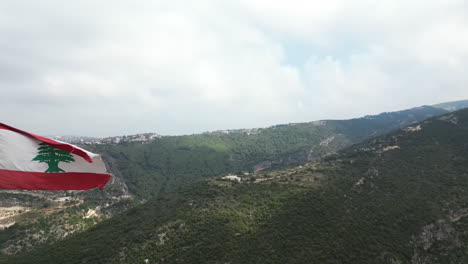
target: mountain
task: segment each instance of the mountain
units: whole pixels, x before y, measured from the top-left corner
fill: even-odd
[[[468,107],[468,100],[459,100],[461,101],[457,101],[444,103],[433,105],[433,107],[443,109],[447,111],[454,111],[462,109]]]
[[[157,138],[146,144],[123,142],[116,144],[105,144],[89,146],[91,150],[102,154],[114,173],[120,176],[131,194],[144,199],[152,197],[160,193],[172,190],[183,184],[190,183],[202,178],[208,178],[233,173],[238,174],[272,170],[291,167],[322,158],[339,150],[366,139],[380,135],[402,127],[406,125],[449,112],[442,109],[429,106],[423,106],[407,110],[348,120],[325,120],[307,123],[301,123],[278,125],[267,128],[222,131],[186,136],[168,136]]]
[[[66,237],[86,230],[98,223],[143,201],[201,179],[225,175],[231,173],[242,174],[292,167],[324,157],[354,143],[401,127],[407,124],[448,112],[445,110],[427,106],[412,109],[349,120],[327,120],[305,123],[278,125],[267,128],[220,131],[188,136],[154,137],[144,141],[137,141],[138,137],[127,137],[131,140],[110,140],[108,144],[83,145],[83,147],[102,155],[114,177],[103,191],[97,190],[77,192],[58,192],[0,191],[2,198],[0,205],[0,229],[10,227],[0,233],[0,253],[9,255],[27,251],[44,244],[51,244]]]
[[[84,232],[58,243],[4,260],[10,263],[52,263],[58,259],[62,263],[413,263],[468,263],[468,190],[468,108],[423,121],[349,147],[320,161],[314,161],[298,167],[279,171],[259,172],[239,177],[219,177],[201,180],[195,183],[161,195],[114,218],[104,221]]]

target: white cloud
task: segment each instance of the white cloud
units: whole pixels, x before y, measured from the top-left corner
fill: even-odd
[[[34,1],[10,1],[0,2],[0,85],[2,110],[1,121],[44,134],[118,135],[147,131],[176,134],[197,132],[216,129],[265,126],[279,123],[314,120],[324,118],[344,118],[443,101],[467,98],[468,35],[467,4],[460,0],[438,1],[346,1],[342,0],[320,1],[275,1],[252,0],[236,2],[226,1],[85,1],[65,2],[56,0]],[[304,55],[304,64],[291,62],[291,45],[295,41],[307,50],[294,52]]]

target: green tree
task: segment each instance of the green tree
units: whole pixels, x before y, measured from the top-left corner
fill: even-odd
[[[35,158],[31,159],[40,163],[47,163],[48,168],[45,172],[47,173],[66,172],[58,166],[59,162],[65,162],[67,163],[75,161],[72,155],[68,152],[52,147],[45,143],[41,143],[38,149],[38,154]]]

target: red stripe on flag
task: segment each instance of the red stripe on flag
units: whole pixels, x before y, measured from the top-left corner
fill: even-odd
[[[4,170],[0,170],[0,189],[29,190],[88,190],[97,187],[101,189],[105,186],[110,179],[111,175],[109,174],[101,174],[77,172],[51,173]]]
[[[13,127],[7,125],[2,123],[0,123],[0,129],[3,129],[13,131],[21,134],[27,136],[31,137],[48,144],[49,145],[55,148],[69,152],[79,156],[83,158],[90,163],[92,163],[92,158],[84,151],[78,148],[77,148],[70,144],[60,142],[44,137],[33,134]]]

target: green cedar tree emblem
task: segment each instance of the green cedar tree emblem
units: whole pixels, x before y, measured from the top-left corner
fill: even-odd
[[[40,163],[47,163],[48,169],[44,172],[48,173],[65,172],[65,171],[58,167],[59,162],[63,162],[68,163],[75,161],[72,155],[68,152],[52,147],[45,143],[40,143],[40,147],[38,149],[38,154],[35,158],[31,159]]]

